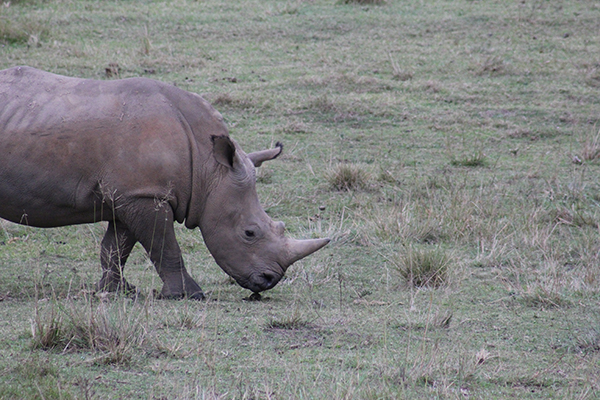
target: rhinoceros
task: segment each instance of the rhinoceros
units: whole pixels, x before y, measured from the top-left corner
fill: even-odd
[[[199,285],[186,271],[174,228],[174,220],[191,229],[199,227],[206,245],[217,264],[241,286],[257,293],[273,288],[292,263],[318,250],[329,242],[329,238],[298,240],[285,237],[285,223],[273,221],[260,206],[255,187],[255,167],[282,154],[282,146],[246,154],[230,136],[221,114],[199,95],[148,78],[134,78],[110,81],[71,78],[22,66],[0,71],[0,217],[16,223],[42,228],[107,221],[107,230],[101,243],[100,258],[102,276],[97,286],[98,290],[136,290],[123,278],[123,266],[137,241],[143,246],[163,282],[160,297],[203,299],[204,295]]]

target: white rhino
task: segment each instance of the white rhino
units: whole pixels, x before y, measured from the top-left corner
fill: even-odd
[[[295,240],[284,237],[284,224],[272,220],[260,206],[255,189],[255,167],[278,156],[282,150],[280,143],[272,149],[246,154],[229,135],[221,115],[200,96],[157,81],[141,78],[107,81],[70,78],[26,67],[14,67],[0,72],[0,218],[35,227],[50,227],[108,221],[108,227],[101,245],[102,276],[97,286],[101,290],[133,290],[123,276],[123,267],[135,243],[140,242],[147,252],[163,282],[161,296],[171,298],[188,297],[200,300],[204,295],[200,287],[186,271],[172,222],[184,223],[187,228],[199,227],[208,249],[219,266],[242,286],[256,293],[270,289],[277,284],[291,264],[326,245],[330,239]]]

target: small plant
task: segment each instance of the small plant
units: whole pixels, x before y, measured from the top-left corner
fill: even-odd
[[[437,288],[447,283],[449,268],[451,260],[448,254],[438,247],[432,248],[421,248],[412,246],[407,248],[406,252],[401,257],[397,266],[402,277],[407,284],[414,287],[424,287]]]
[[[368,188],[368,174],[358,166],[350,164],[338,164],[329,171],[328,180],[332,188],[339,191],[350,191]]]

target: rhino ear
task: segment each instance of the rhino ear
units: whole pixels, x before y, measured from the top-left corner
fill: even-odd
[[[234,166],[235,146],[230,138],[226,136],[212,136],[211,139],[213,143],[213,154],[217,162],[229,168],[233,168]]]

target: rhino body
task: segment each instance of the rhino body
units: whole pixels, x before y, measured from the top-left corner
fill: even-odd
[[[100,259],[103,273],[98,285],[99,290],[133,290],[123,277],[123,267],[132,248],[138,241],[145,248],[163,282],[162,296],[204,298],[202,290],[185,269],[173,226],[174,220],[191,229],[199,227],[209,250],[220,267],[243,287],[258,292],[270,289],[280,280],[289,265],[327,244],[328,239],[295,240],[284,237],[284,223],[271,221],[260,205],[255,191],[255,166],[279,156],[283,146],[247,154],[229,136],[221,115],[200,96],[157,81],[141,78],[107,81],[70,78],[26,67],[15,67],[0,72],[0,217],[18,223],[35,227],[51,227],[107,221],[108,227],[101,245]]]

